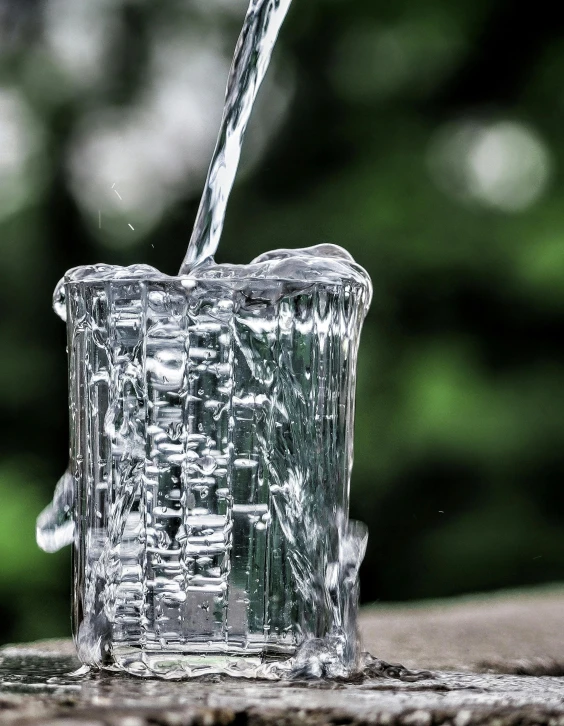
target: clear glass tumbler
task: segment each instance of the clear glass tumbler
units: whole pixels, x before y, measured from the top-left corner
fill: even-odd
[[[65,481],[67,504],[58,511],[74,521],[74,634],[79,657],[86,664],[144,675],[174,676],[226,670],[291,656],[306,633],[322,637],[332,625],[307,585],[307,575],[299,568],[300,548],[315,548],[315,537],[336,534],[338,512],[347,511],[353,444],[354,391],[358,341],[370,292],[359,280],[300,282],[279,279],[257,280],[168,277],[126,270],[105,275],[68,275],[64,287],[68,332],[71,448],[69,472]]]

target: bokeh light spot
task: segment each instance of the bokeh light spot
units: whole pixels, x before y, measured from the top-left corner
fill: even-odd
[[[229,71],[229,60],[215,31],[198,37],[181,28],[175,33],[168,28],[154,33],[146,83],[134,103],[125,107],[95,109],[85,114],[77,127],[68,151],[68,171],[69,185],[95,235],[105,247],[123,249],[141,244],[161,220],[166,211],[181,198],[198,193],[202,187],[220,123],[226,81]],[[286,116],[293,90],[292,73],[279,76],[274,68],[261,95],[249,131],[240,178],[256,163]],[[133,224],[136,234],[132,236],[129,224]]]
[[[36,187],[40,174],[32,175],[31,163],[41,145],[42,136],[40,127],[23,97],[13,89],[0,89],[0,187],[2,191],[0,198],[0,219],[13,213],[35,197]]]
[[[112,11],[112,3],[105,0],[93,3],[88,0],[51,0],[45,5],[44,37],[51,59],[72,85],[86,87],[100,83],[108,71],[108,50],[116,32],[117,14]]]
[[[522,123],[514,121],[501,121],[490,123],[478,123],[470,121],[464,121],[450,124],[440,130],[430,146],[429,163],[432,174],[439,186],[451,196],[508,212],[516,212],[526,209],[541,197],[550,176],[550,155],[543,141],[534,130]]]

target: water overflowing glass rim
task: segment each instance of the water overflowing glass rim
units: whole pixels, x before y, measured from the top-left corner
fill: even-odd
[[[285,285],[295,293],[301,290],[306,291],[321,285],[332,287],[349,285],[362,288],[365,294],[363,300],[365,311],[369,307],[372,297],[372,286],[369,274],[343,249],[331,243],[308,248],[275,250],[259,256],[246,265],[218,264],[212,259],[185,274],[170,276],[146,264],[139,264],[128,267],[100,264],[77,267],[69,270],[57,286],[53,299],[55,310],[61,315],[68,286],[80,284],[93,287],[109,282],[132,284],[141,282],[156,283],[179,282],[188,292],[200,283],[242,291],[249,287],[256,296],[261,298],[261,287],[276,285]]]
[[[76,267],[68,271],[60,283],[109,281],[162,280],[211,280],[215,281],[228,280],[231,284],[235,282],[262,281],[298,282],[309,284],[320,281],[335,282],[354,282],[362,284],[371,290],[371,280],[365,269],[359,265],[347,251],[335,244],[321,244],[309,248],[287,249],[280,249],[262,254],[247,264],[216,263],[212,258],[186,273],[170,276],[149,265],[138,264],[127,267],[104,264],[99,264]]]

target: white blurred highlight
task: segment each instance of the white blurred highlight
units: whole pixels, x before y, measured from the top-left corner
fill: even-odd
[[[116,33],[116,14],[111,0],[50,0],[45,5],[44,34],[46,45],[51,57],[69,82],[76,86],[90,86],[98,83],[104,78],[108,68],[109,55],[108,48]]]
[[[0,219],[13,213],[34,199],[40,176],[38,170],[33,175],[31,166],[36,154],[41,146],[42,132],[26,102],[14,89],[0,89],[0,190]]]
[[[134,105],[118,109],[98,109],[87,114],[77,129],[68,153],[68,173],[72,193],[90,220],[92,228],[104,245],[121,247],[137,245],[149,233],[169,207],[182,197],[200,192],[219,128],[230,61],[222,50],[223,38],[217,33],[191,35],[180,29],[174,37],[169,28],[164,32],[155,32],[150,68],[145,86]],[[254,115],[245,152],[244,173],[257,162],[268,141],[279,127],[286,114],[292,91],[292,83],[275,84],[272,78],[261,95],[268,96],[268,103],[259,103]],[[124,221],[133,223],[138,234],[132,235]],[[103,212],[104,222],[100,233],[99,210]]]
[[[93,216],[102,207],[106,219],[105,232],[111,232],[111,217],[128,217],[143,231],[148,231],[160,218],[166,207],[182,193],[194,191],[201,183],[202,174],[210,157],[219,120],[228,65],[219,52],[196,41],[185,39],[182,45],[168,42],[157,45],[147,86],[135,105],[118,111],[102,110],[89,114],[77,132],[69,154],[69,168],[72,190],[82,207]],[[117,235],[116,244],[135,244],[138,239],[118,233],[121,223],[114,228]],[[100,238],[111,245],[113,237],[105,234]],[[113,184],[119,195],[110,192]]]
[[[448,125],[440,130],[430,147],[429,164],[432,174],[439,186],[450,196],[509,212],[517,212],[526,209],[538,200],[545,189],[550,176],[550,155],[543,141],[535,131],[524,124],[514,121],[502,121],[487,123],[465,121]]]

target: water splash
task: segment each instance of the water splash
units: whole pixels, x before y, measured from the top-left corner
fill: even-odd
[[[238,41],[227,86],[225,106],[218,139],[209,170],[188,251],[179,274],[186,274],[213,257],[217,249],[223,228],[227,205],[238,168],[246,128],[261,84],[267,71],[278,35],[292,0],[251,0],[242,31]]]
[[[57,484],[52,502],[38,517],[36,528],[36,541],[42,550],[49,553],[54,553],[73,542],[75,528],[74,523],[74,479],[71,472],[67,470]]]

